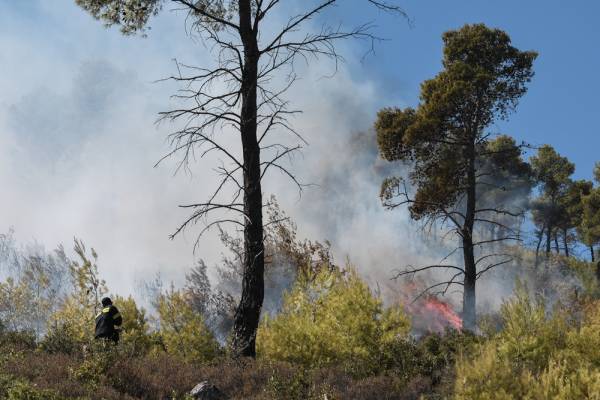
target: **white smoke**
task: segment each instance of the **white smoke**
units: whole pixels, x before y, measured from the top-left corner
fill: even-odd
[[[174,161],[153,169],[154,163],[169,149],[164,139],[173,127],[153,124],[159,111],[169,109],[169,96],[176,92],[174,84],[153,82],[174,73],[173,58],[198,65],[211,59],[207,49],[184,36],[180,16],[167,13],[154,21],[149,39],[124,38],[115,30],[106,30],[70,2],[58,6],[40,1],[33,8],[47,26],[25,36],[17,14],[0,44],[14,56],[0,55],[5,72],[0,77],[3,99],[0,105],[0,184],[4,189],[0,201],[0,232],[14,226],[18,241],[38,240],[50,249],[62,242],[69,249],[74,235],[98,251],[100,269],[112,291],[122,294],[134,293],[138,281],[152,279],[159,270],[164,280],[179,283],[198,257],[214,266],[223,250],[215,234],[204,236],[196,254],[192,253],[197,231],[193,229],[172,241],[167,238],[189,213],[176,206],[205,199],[216,181],[210,161],[192,165],[193,175],[179,174],[173,177]],[[376,77],[370,76],[359,62],[364,50],[358,45],[343,42],[338,49],[348,59],[332,78],[333,64],[319,60],[298,68],[300,79],[289,94],[293,107],[304,111],[291,122],[310,144],[289,167],[302,182],[313,184],[299,195],[295,187],[285,176],[273,174],[264,183],[265,199],[270,192],[276,194],[282,206],[297,223],[300,237],[331,242],[336,260],[342,264],[347,257],[374,285],[388,286],[395,270],[438,262],[444,255],[444,246],[423,236],[404,208],[384,210],[378,196],[383,177],[401,173],[401,168],[379,160],[371,127],[377,110],[385,106],[405,106],[403,99],[387,97]],[[231,138],[234,149],[240,145]]]

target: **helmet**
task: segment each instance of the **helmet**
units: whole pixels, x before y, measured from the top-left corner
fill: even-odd
[[[108,297],[106,297],[101,300],[102,306],[106,307],[107,306],[112,305],[112,300]]]

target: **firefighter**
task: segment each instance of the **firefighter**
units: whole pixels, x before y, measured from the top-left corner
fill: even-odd
[[[119,334],[122,323],[122,318],[117,308],[112,304],[112,300],[108,297],[102,298],[102,311],[96,316],[95,323],[96,321],[95,336],[96,339],[102,338],[107,340],[111,340],[116,344],[119,340]]]

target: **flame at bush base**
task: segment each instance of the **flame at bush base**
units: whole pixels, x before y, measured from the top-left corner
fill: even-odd
[[[431,314],[439,316],[440,325],[447,324],[454,328],[454,329],[461,330],[463,326],[463,321],[457,313],[453,310],[449,304],[445,303],[434,297],[432,297],[426,300],[424,308]]]
[[[406,296],[404,303],[406,311],[411,316],[413,333],[419,335],[432,332],[441,333],[448,329],[462,330],[463,326],[463,320],[454,310],[450,304],[441,300],[437,297],[433,295],[424,296],[413,302],[414,296],[414,292],[409,286],[405,292]]]

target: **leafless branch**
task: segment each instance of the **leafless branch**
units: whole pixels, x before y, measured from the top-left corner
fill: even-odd
[[[462,282],[456,280],[462,273],[457,273],[448,281],[441,282],[433,284],[426,288],[417,295],[410,304],[417,302],[416,301],[425,295],[430,293],[432,289],[442,286],[446,286],[444,289],[435,293],[441,295],[445,295],[450,286],[454,285],[465,286]]]
[[[395,280],[403,276],[416,274],[417,273],[432,269],[454,269],[460,271],[460,273],[464,273],[464,269],[456,266],[450,265],[431,265],[423,267],[418,268],[414,268],[411,266],[407,266],[413,269],[398,272],[395,276],[390,279]]]
[[[513,212],[508,210],[492,208],[482,208],[480,209],[476,209],[475,212],[476,214],[480,213],[491,212],[497,214],[505,215],[515,217],[521,217],[523,214],[523,212]]]
[[[476,260],[475,265],[477,266],[480,262],[493,257],[511,256],[510,254],[504,253],[494,253],[492,254],[488,254],[481,257]]]
[[[480,245],[492,243],[506,241],[521,241],[523,240],[519,237],[515,236],[505,236],[505,237],[493,239],[478,241],[480,242],[475,242],[474,241],[473,246],[478,246]]]
[[[513,261],[513,260],[512,256],[511,258],[504,260],[500,262],[491,264],[489,265],[485,268],[476,273],[476,279],[478,279],[486,272],[487,272],[495,267],[503,265]]]
[[[170,0],[188,11],[188,17],[194,30],[189,31],[190,35],[196,33],[215,57],[215,66],[208,68],[199,68],[175,61],[177,73],[165,79],[178,83],[181,89],[171,97],[176,104],[171,110],[160,113],[159,122],[167,121],[177,126],[168,137],[170,151],[158,161],[157,165],[169,158],[177,158],[175,174],[182,168],[191,173],[190,162],[214,154],[222,164],[214,170],[220,178],[215,188],[205,202],[180,206],[195,210],[171,236],[178,235],[187,225],[203,221],[206,225],[200,235],[213,226],[236,221],[242,226],[248,217],[240,198],[246,194],[247,169],[242,160],[228,145],[223,136],[233,133],[242,133],[244,124],[248,124],[248,114],[242,119],[244,92],[248,37],[254,35],[251,41],[257,45],[256,108],[255,112],[258,147],[264,161],[260,162],[260,180],[271,170],[277,170],[289,178],[298,188],[299,193],[305,187],[286,165],[292,154],[301,149],[301,145],[288,144],[275,138],[275,133],[290,134],[304,145],[306,141],[288,120],[301,111],[290,109],[285,96],[296,80],[294,69],[296,61],[322,56],[333,59],[337,62],[343,58],[337,53],[334,43],[339,40],[354,38],[375,41],[380,39],[370,33],[372,25],[366,24],[350,29],[325,24],[314,32],[300,33],[301,26],[340,0],[321,0],[314,6],[291,18],[269,39],[262,41],[260,25],[270,12],[283,3],[279,0],[256,0],[251,29],[253,33],[249,33],[246,25],[234,23],[229,16],[194,0]],[[368,0],[370,4],[383,11],[406,16],[401,9],[390,1]],[[233,212],[240,220],[221,217],[221,213]],[[289,69],[287,76],[279,71],[284,68]]]

